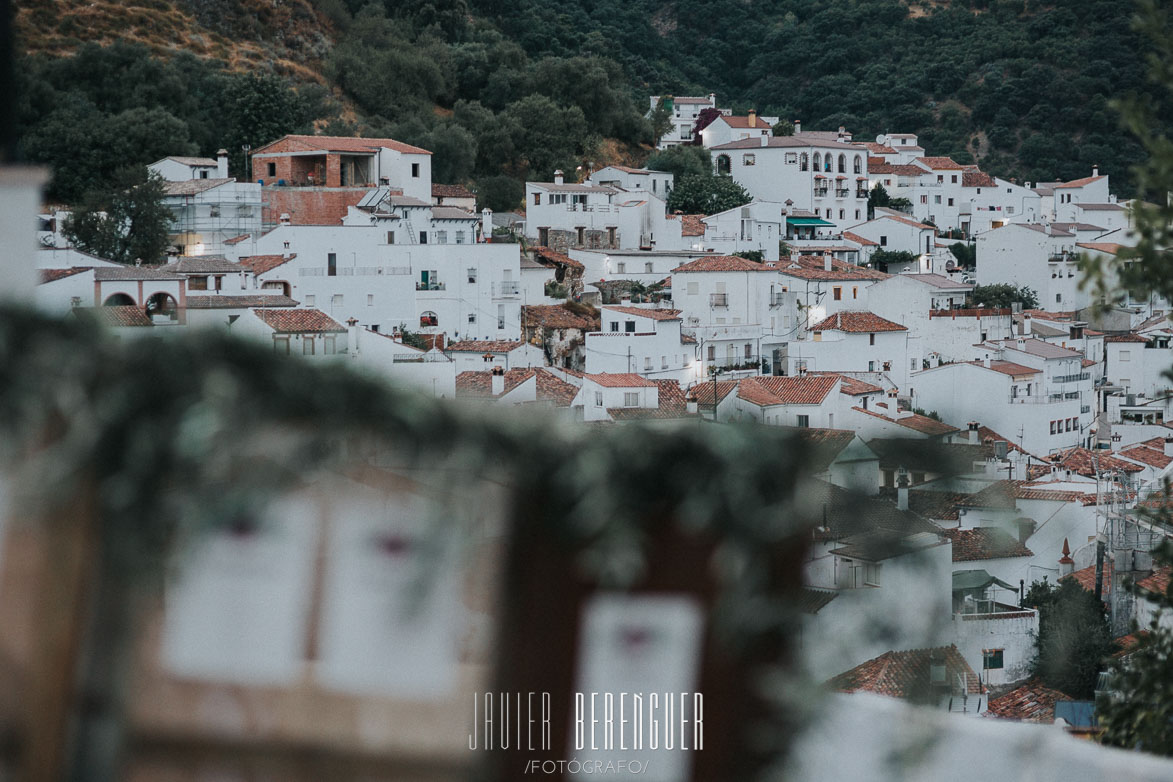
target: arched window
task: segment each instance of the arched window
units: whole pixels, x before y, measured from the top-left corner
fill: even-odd
[[[813,161],[814,169],[816,172],[821,170],[821,153],[816,152],[813,157]]]
[[[729,175],[731,171],[731,162],[729,156],[722,154],[717,157],[716,166],[718,175]]]
[[[420,328],[426,328],[438,326],[438,317],[434,311],[424,311],[420,317]]]
[[[799,159],[800,171],[808,171],[809,167],[809,158],[808,153],[802,152]]]
[[[838,173],[846,173],[846,159],[845,155],[841,153],[838,157]]]
[[[124,293],[115,293],[107,298],[104,302],[102,306],[134,306],[136,303],[132,297]]]
[[[824,158],[824,171],[828,173],[833,172],[833,157],[831,153],[827,153]]]
[[[146,311],[147,315],[153,318],[166,318],[173,321],[177,319],[178,309],[177,303],[174,297],[167,293],[163,292],[158,292],[149,297],[146,303]]]
[[[855,174],[862,174],[862,157],[857,155],[854,159],[853,170]]]

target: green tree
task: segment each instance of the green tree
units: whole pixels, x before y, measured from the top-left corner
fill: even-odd
[[[704,176],[712,173],[712,166],[710,154],[705,148],[688,145],[676,145],[665,150],[654,152],[650,155],[645,165],[652,170],[668,172],[674,174],[674,182],[679,182],[689,175]]]
[[[900,266],[908,264],[916,263],[919,256],[909,251],[890,251],[881,249],[875,251],[871,256],[869,260],[869,265],[878,270],[887,272],[890,266]]]
[[[478,209],[488,208],[496,212],[514,211],[521,208],[525,192],[524,186],[516,179],[508,176],[495,176],[482,178],[477,181],[477,201]]]
[[[673,129],[672,117],[672,111],[668,108],[667,101],[667,96],[660,98],[652,112],[650,118],[650,144],[654,146],[666,135]]]
[[[774,137],[779,137],[792,136],[794,133],[794,126],[792,122],[782,119],[773,126],[772,130]]]
[[[146,169],[118,171],[111,191],[92,191],[86,195],[82,207],[72,213],[63,226],[63,234],[81,250],[118,263],[152,265],[165,263],[169,232],[173,217],[171,211],[163,204],[164,180],[155,173],[147,174]]]
[[[711,175],[704,176],[688,175],[676,184],[669,197],[667,204],[669,211],[677,210],[690,214],[713,214],[737,207],[750,202],[752,198],[748,192],[731,178]]]
[[[957,261],[958,266],[969,269],[975,268],[976,264],[976,256],[974,246],[963,242],[955,242],[948,247]]]
[[[1039,306],[1037,294],[1034,290],[1025,286],[1018,287],[1007,283],[1000,283],[988,285],[977,285],[971,292],[969,298],[972,305],[976,307],[1003,308],[1009,308],[1016,303],[1020,303],[1024,309],[1033,309]]]
[[[869,219],[874,218],[876,207],[890,207],[892,199],[882,184],[876,183],[869,192],[867,209]]]
[[[1036,640],[1036,656],[1033,673],[1041,678],[1047,685],[1078,699],[1090,699],[1094,693],[1095,685],[1104,661],[1115,649],[1109,629],[1104,604],[1072,578],[1062,579],[1058,587],[1038,582],[1033,583],[1026,602],[1039,610],[1039,630]]]

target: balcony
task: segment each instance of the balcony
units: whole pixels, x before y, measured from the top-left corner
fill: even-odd
[[[784,305],[784,294],[776,293],[772,295],[769,301],[769,308],[776,308]]]
[[[828,188],[814,188],[814,197],[826,197],[828,194]]]
[[[727,308],[728,306],[727,293],[714,293],[710,295],[710,308]]]
[[[1088,405],[1083,405],[1080,409],[1080,414],[1089,414],[1091,411],[1091,407]]]
[[[502,281],[493,283],[493,297],[514,297],[519,295],[519,281]]]
[[[433,281],[424,282],[420,281],[416,283],[416,291],[442,291],[446,290],[445,282]]]
[[[857,190],[856,194],[856,198],[866,200],[869,196],[868,190]]]
[[[850,191],[847,189],[836,189],[835,192],[836,198],[844,199],[850,197]]]
[[[1055,376],[1052,380],[1053,383],[1066,383],[1084,381],[1090,379],[1090,373],[1084,371],[1083,373],[1059,376]]]

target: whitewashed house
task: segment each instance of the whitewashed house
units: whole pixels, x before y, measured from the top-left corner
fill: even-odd
[[[627,306],[604,305],[600,309],[600,330],[585,334],[586,373],[635,374],[652,379],[672,380],[686,386],[702,378],[696,356],[697,345],[694,338],[681,334],[681,311]]]
[[[1041,309],[1052,311],[1069,311],[1081,309],[1092,303],[1092,290],[1079,290],[1080,275],[1075,233],[1043,224],[1010,223],[978,235],[976,241],[977,283],[983,285],[1006,283],[1030,288],[1037,293]]]
[[[842,420],[840,392],[841,378],[836,375],[804,375],[791,377],[775,376],[750,377],[742,379],[737,386],[729,420],[747,420],[769,425],[799,427],[836,428],[836,413]]]
[[[520,368],[542,367],[546,365],[545,355],[541,348],[520,340],[464,340],[447,344],[441,349],[454,363],[456,373],[468,371],[488,371],[498,366],[505,370]]]
[[[705,97],[673,96],[651,96],[648,117],[657,107],[663,97],[671,116],[671,127],[657,143],[657,149],[666,149],[672,146],[691,143],[693,138],[693,128],[702,110],[709,108],[716,108],[716,96],[714,92]]]
[[[745,205],[704,217],[705,230],[703,245],[707,252],[719,255],[731,255],[743,252],[759,252],[765,261],[778,261],[780,244],[786,235],[786,220],[785,207],[781,204],[755,200]]]
[[[768,138],[773,136],[773,125],[779,121],[779,117],[759,117],[756,111],[750,110],[746,116],[739,116],[731,114],[722,114],[701,130],[702,145],[706,148],[710,148],[731,142],[740,140]]]
[[[1109,383],[1136,397],[1143,397],[1143,401],[1155,400],[1167,394],[1170,387],[1170,380],[1163,374],[1173,367],[1173,328],[1161,325],[1144,332],[1105,336],[1104,340],[1105,356],[1105,373]]]
[[[838,312],[864,309],[867,305],[867,291],[870,286],[889,277],[886,273],[853,265],[834,258],[829,253],[821,256],[792,256],[779,262],[777,270],[781,283],[782,293],[794,293],[801,319],[792,332],[788,326],[785,331],[795,338],[800,338],[807,328]]]
[[[661,199],[666,200],[673,187],[674,175],[668,172],[617,165],[609,165],[592,172],[586,181],[588,184],[631,191],[643,191],[651,193]]]
[[[572,404],[582,410],[582,420],[589,422],[613,420],[611,411],[617,409],[659,409],[660,384],[635,373],[598,373],[582,375],[582,384]]]
[[[902,389],[907,386],[910,373],[921,368],[919,345],[910,345],[907,327],[866,311],[845,311],[836,313],[808,327],[807,338],[789,343],[788,375],[812,370],[856,373],[879,373],[886,378],[887,384]]]
[[[553,182],[526,182],[526,236],[539,245],[563,252],[571,248],[606,249],[648,249],[662,244],[667,249],[677,249],[681,245],[680,222],[666,218],[666,193],[659,195],[646,190],[627,190],[617,186],[606,185],[565,183],[561,170],[556,171]]]
[[[916,256],[927,256],[933,252],[937,234],[937,230],[933,227],[893,212],[877,210],[876,219],[852,226],[847,230],[851,233],[875,243],[878,249],[890,252],[909,252]],[[915,271],[929,271],[927,267]]]

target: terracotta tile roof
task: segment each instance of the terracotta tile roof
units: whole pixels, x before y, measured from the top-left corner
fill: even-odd
[[[681,215],[681,232],[682,236],[703,236],[706,231],[706,225],[704,222],[705,215],[695,214],[690,215]]]
[[[881,154],[896,154],[896,150],[887,145],[874,142],[862,142],[862,146],[872,153]],[[872,158],[869,156],[869,165]]]
[[[844,239],[857,243],[863,246],[880,246],[877,242],[873,241],[862,236],[845,230],[842,235]]]
[[[92,270],[94,267],[72,267],[61,269],[44,269],[38,270],[39,280],[38,284],[45,284],[69,277],[81,273]]]
[[[1163,470],[1173,462],[1173,458],[1165,455],[1163,438],[1152,438],[1154,439],[1136,445],[1120,452],[1120,456]]]
[[[1095,564],[1062,577],[1062,579],[1074,579],[1083,589],[1094,593],[1095,587]],[[1106,596],[1111,591],[1113,568],[1112,560],[1106,557],[1103,564],[1102,581],[1102,595]]]
[[[1078,179],[1055,185],[1053,189],[1075,188],[1082,187],[1105,178],[1105,176],[1101,175]]]
[[[154,325],[144,308],[133,305],[90,307],[85,308],[79,307],[71,309],[75,316],[108,327],[149,327]]]
[[[503,394],[511,391],[531,378],[535,378],[537,402],[550,402],[558,407],[569,407],[578,393],[577,387],[563,380],[544,368],[515,368],[505,371]],[[492,373],[486,370],[460,372],[456,378],[456,392],[458,397],[473,398],[492,398]]]
[[[935,170],[963,170],[965,167],[957,163],[948,157],[920,157],[915,160],[924,164]]]
[[[862,333],[907,331],[906,327],[870,312],[852,311],[844,311],[835,314],[810,327],[809,331],[816,332],[835,330],[850,333]]]
[[[972,283],[965,283],[955,280],[943,275],[932,273],[915,273],[913,274],[902,274],[901,277],[909,278],[936,288],[950,290],[971,289],[976,286]]]
[[[1152,593],[1160,595],[1167,594],[1173,571],[1169,566],[1164,566],[1154,570],[1151,575],[1137,582],[1138,587]]]
[[[383,148],[410,154],[432,154],[430,151],[388,138],[367,138],[315,135],[304,135],[290,134],[254,150],[253,155],[261,154],[275,145],[282,145],[288,151],[368,152]]]
[[[263,255],[245,256],[240,258],[240,265],[251,269],[255,275],[261,275],[296,258],[296,254],[291,254],[287,257],[279,254],[271,254],[269,255]]]
[[[462,185],[441,184],[433,183],[431,187],[431,195],[435,198],[474,198],[475,194]]]
[[[1073,232],[1089,232],[1093,231],[1102,233],[1106,231],[1105,227],[1079,222],[1053,222],[1051,225],[1053,229],[1058,229]],[[1077,246],[1080,246],[1077,242]]]
[[[170,280],[179,281],[185,279],[157,266],[134,266],[102,267],[94,267],[95,280],[102,281],[120,280],[139,281],[166,281]]]
[[[824,257],[802,255],[788,261],[780,261],[775,271],[789,276],[814,281],[826,281],[879,280],[886,279],[891,275],[864,267],[860,267],[832,257],[832,270],[826,271]]]
[[[1146,630],[1139,630],[1139,631],[1121,636],[1114,639],[1114,641],[1119,648],[1111,657],[1118,658],[1129,656],[1139,645],[1149,640],[1150,632]]]
[[[162,160],[169,160],[177,162],[183,165],[201,167],[216,167],[218,164],[215,159],[205,157],[183,156],[168,156]]]
[[[679,265],[671,271],[675,272],[773,272],[777,269],[737,256],[709,256]]]
[[[1131,334],[1111,335],[1107,335],[1104,339],[1105,343],[1147,343],[1147,339],[1141,335],[1129,333]]]
[[[675,380],[655,380],[655,384],[659,387],[658,396],[659,406],[655,408],[608,408],[608,413],[615,421],[647,419],[671,419],[689,416],[684,391]]]
[[[531,248],[535,251],[536,256],[540,258],[556,264],[560,264],[575,269],[586,269],[582,263],[571,258],[565,254],[557,252],[545,246],[536,246]]]
[[[445,352],[503,353],[508,353],[524,345],[524,341],[518,340],[464,340],[452,343],[445,348]]]
[[[801,590],[794,607],[802,613],[814,615],[838,596],[838,592],[834,591],[805,587]]]
[[[755,118],[756,121],[754,125],[750,125],[749,116],[728,115],[724,115],[718,118],[721,119],[732,128],[745,128],[770,129],[771,125],[767,123],[760,117]]]
[[[861,413],[931,436],[940,436],[960,431],[957,427],[941,422],[923,415],[913,413],[898,419],[889,416],[877,410],[869,410],[856,406],[851,410]]]
[[[952,521],[959,519],[959,515],[957,505],[969,496],[959,493],[922,490],[909,490],[909,507],[911,511],[931,520]]]
[[[812,533],[813,539],[823,541],[836,541],[847,540],[879,530],[887,531],[890,536],[901,539],[922,533],[940,536],[940,528],[928,520],[915,513],[898,509],[895,504],[887,499],[876,497],[864,497],[854,492],[816,478],[809,481],[804,490],[804,499],[808,501],[808,507],[815,509],[813,521],[818,525]]]
[[[976,360],[969,363],[1017,378],[1022,378],[1042,373],[1041,370],[1031,367],[1013,362],[1000,360],[991,360],[989,367],[986,367],[982,361]]]
[[[1124,211],[1126,207],[1117,203],[1078,203],[1074,205],[1077,209],[1089,211]]]
[[[990,175],[980,171],[973,171],[965,170],[962,175],[962,187],[997,187],[996,180]]]
[[[1016,508],[1015,493],[1016,482],[1005,480],[994,482],[977,492],[970,495],[957,505],[964,508],[983,508],[1012,510]]]
[[[810,405],[820,404],[835,387],[839,380],[838,376],[806,375],[808,376],[784,377],[763,376],[746,378],[740,381],[737,393],[741,399],[754,405],[763,407],[783,404]]]
[[[1025,722],[1050,724],[1054,722],[1054,708],[1057,701],[1072,700],[1066,694],[1044,685],[1040,679],[1032,679],[1017,688],[989,700],[985,715],[991,717]]]
[[[959,694],[978,695],[985,691],[978,676],[966,662],[954,644],[943,648],[902,651],[890,651],[830,679],[827,685],[840,692],[866,691],[901,698],[922,698],[931,694],[930,670],[934,654],[944,661],[947,673],[946,680],[950,693]]]
[[[906,217],[890,214],[878,215],[876,219],[887,219],[895,221],[911,227],[928,230],[937,231],[934,227]]]
[[[715,385],[712,381],[695,383],[690,389],[687,396],[688,400],[697,402],[699,409],[703,410],[707,406],[711,409],[714,398],[714,385],[716,386],[716,395],[718,402],[723,400],[738,387],[738,381],[717,381]]]
[[[585,374],[583,378],[604,387],[617,387],[626,388],[649,387],[656,386],[654,382],[634,373],[600,373],[596,374]]]
[[[347,329],[324,313],[316,309],[286,309],[282,310],[264,309],[253,309],[254,314],[277,333],[344,333]]]
[[[1098,362],[1094,360],[1084,358],[1086,359],[1081,359],[1081,368],[1089,368],[1096,365]]]
[[[228,245],[235,245],[246,240],[250,238],[250,234],[246,233],[223,241],[223,244]]]
[[[600,327],[600,320],[598,310],[594,311],[593,315],[585,315],[579,314],[560,304],[554,305],[524,305],[522,309],[522,322],[525,327],[532,328],[575,329],[586,331],[597,331]]]
[[[1045,358],[1074,358],[1082,355],[1079,351],[1050,343],[1032,337],[1020,340],[1016,339],[991,340],[992,344]],[[1018,346],[1020,341],[1022,345]]]
[[[1047,458],[1052,464],[1056,464],[1065,469],[1069,469],[1084,477],[1095,477],[1097,468],[1101,471],[1116,470],[1133,473],[1143,471],[1144,467],[1115,457],[1107,452],[1095,452],[1082,447],[1075,447],[1051,455]]]
[[[660,321],[681,320],[681,310],[643,308],[631,306],[603,305],[602,309],[614,311],[630,315],[649,318],[653,320]]]
[[[242,270],[240,264],[228,260],[222,256],[181,256],[174,261],[165,265],[161,268],[174,273],[183,274],[222,273],[236,273]]]
[[[950,529],[942,532],[953,540],[952,557],[953,562],[973,561],[1013,557],[1033,556],[1033,552],[1008,533],[998,528],[976,528],[972,529]]]
[[[164,183],[164,196],[181,196],[194,195],[230,183],[237,181],[232,178],[207,178],[205,179],[194,179],[182,181],[168,181]]]
[[[200,296],[187,295],[186,300],[187,309],[224,309],[245,308],[288,307],[294,307],[299,303],[283,295],[222,295]]]
[[[822,375],[839,377],[841,381],[840,393],[852,396],[883,392],[883,388],[851,376],[829,371],[809,371],[807,375]]]
[[[813,475],[826,471],[843,451],[848,446],[856,439],[855,431],[824,428],[804,427],[794,427],[791,431],[810,447],[806,455],[806,466]]]

